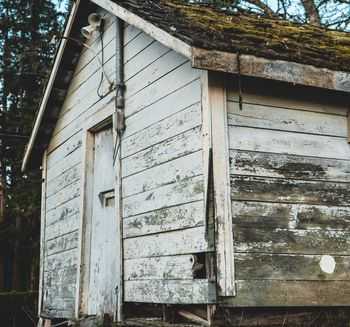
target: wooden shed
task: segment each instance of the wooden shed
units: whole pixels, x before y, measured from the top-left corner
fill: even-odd
[[[134,314],[153,305],[209,325],[222,308],[249,308],[342,307],[350,305],[350,154],[348,117],[350,84],[350,35],[243,13],[228,13],[209,6],[186,5],[176,0],[94,0],[90,2],[76,0],[62,37],[23,161],[23,170],[42,165],[43,176],[39,315],[47,319],[79,319],[83,317],[109,315],[120,321],[129,306]],[[87,24],[90,13],[98,13],[104,22],[88,41],[81,42],[81,28]]]

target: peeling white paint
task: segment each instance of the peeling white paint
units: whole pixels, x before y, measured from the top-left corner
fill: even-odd
[[[336,262],[334,258],[332,256],[328,255],[323,255],[321,258],[320,262],[319,264],[322,271],[328,274],[333,274],[335,270],[336,266]]]

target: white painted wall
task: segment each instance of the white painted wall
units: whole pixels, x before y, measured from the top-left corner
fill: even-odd
[[[192,68],[187,59],[162,45],[133,26],[126,26],[124,50],[125,54],[126,102],[126,130],[121,144],[123,230],[125,283],[125,300],[139,302],[184,303],[203,303],[213,301],[212,285],[206,280],[194,280],[191,271],[194,259],[192,254],[208,251],[209,247],[206,237],[204,210],[204,179],[203,174],[202,133],[201,72]],[[78,63],[48,149],[46,190],[47,188],[44,241],[43,313],[56,317],[73,317],[76,309],[78,265],[80,258],[79,230],[82,216],[81,207],[84,184],[83,173],[84,159],[83,139],[87,129],[110,116],[114,110],[114,91],[100,99],[96,91],[101,76],[98,63],[91,51],[84,50]],[[106,30],[104,34],[105,69],[111,80],[115,79],[115,19],[107,15]],[[96,39],[89,43],[100,54],[100,42]],[[104,81],[101,92],[107,92],[108,84]],[[145,288],[145,278],[149,287]]]

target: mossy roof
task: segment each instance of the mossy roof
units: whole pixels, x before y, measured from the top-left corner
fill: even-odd
[[[283,60],[304,64],[308,64],[337,71],[350,71],[350,33],[329,30],[309,25],[301,25],[280,19],[244,13],[227,13],[210,6],[190,5],[178,0],[113,0],[119,5],[148,21],[192,46],[209,50],[216,50],[233,53],[248,54],[270,59]]]

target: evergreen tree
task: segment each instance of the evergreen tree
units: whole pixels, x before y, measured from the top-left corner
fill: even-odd
[[[6,276],[11,278],[5,279],[5,288],[20,290],[33,289],[37,288],[40,220],[40,197],[41,175],[40,169],[24,175],[21,171],[21,164],[24,152],[43,90],[51,67],[54,50],[50,45],[50,41],[54,34],[59,34],[62,28],[62,14],[58,12],[55,4],[48,0],[0,0],[0,179],[5,187],[5,223],[0,228],[0,247],[9,264],[5,265]]]

